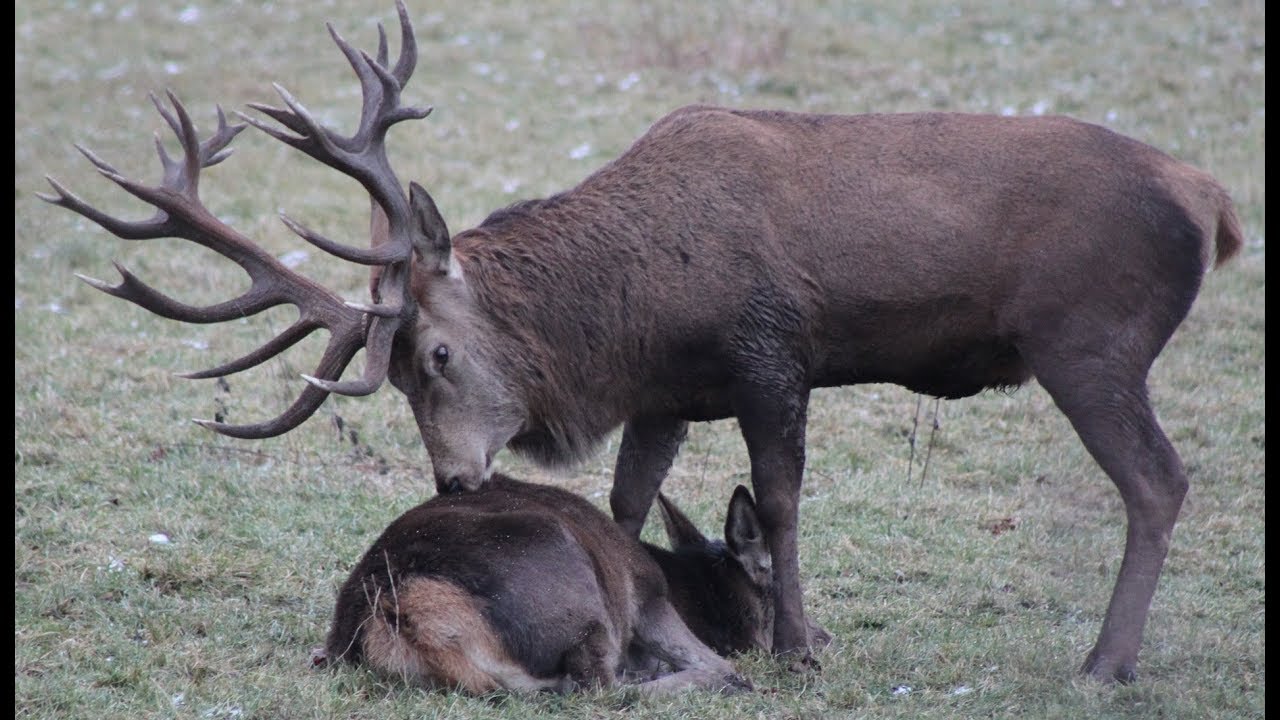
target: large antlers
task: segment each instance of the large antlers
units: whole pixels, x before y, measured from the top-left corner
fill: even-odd
[[[77,276],[99,290],[132,302],[163,317],[191,323],[214,323],[247,316],[281,304],[294,304],[301,315],[293,325],[248,355],[208,370],[183,375],[189,378],[209,378],[243,371],[276,356],[319,328],[326,328],[332,336],[313,374],[303,376],[309,384],[292,405],[274,420],[250,425],[231,425],[202,419],[195,422],[228,436],[251,439],[276,436],[295,428],[315,412],[330,392],[359,396],[374,392],[386,378],[395,333],[416,310],[408,298],[409,265],[414,248],[423,249],[413,224],[410,204],[385,155],[385,134],[391,126],[403,120],[425,118],[431,109],[401,108],[398,99],[416,64],[416,43],[403,1],[397,0],[402,45],[395,67],[388,70],[386,36],[380,24],[378,58],[353,48],[329,26],[330,33],[353,67],[362,86],[363,104],[359,129],[349,138],[321,126],[285,89],[275,86],[288,109],[251,105],[295,134],[290,134],[238,113],[246,122],[359,181],[386,218],[389,229],[387,241],[368,249],[351,247],[327,239],[282,215],[282,220],[293,232],[325,251],[356,263],[384,266],[375,292],[376,304],[347,303],[331,291],[289,269],[249,239],[216,218],[198,198],[200,169],[219,163],[230,154],[229,144],[245,125],[228,125],[220,107],[216,132],[202,144],[184,106],[169,92],[172,113],[153,94],[152,101],[180,141],[184,157],[175,161],[155,139],[164,174],[159,186],[150,187],[120,175],[111,165],[77,145],[99,172],[157,210],[148,220],[131,222],[112,217],[84,202],[53,179],[47,178],[57,195],[39,195],[42,199],[83,215],[119,237],[132,240],[177,237],[199,243],[235,261],[251,276],[251,289],[233,300],[205,307],[191,307],[159,292],[116,263],[123,280],[117,286],[83,276]],[[365,373],[359,380],[340,381],[341,374],[361,347],[367,348]]]

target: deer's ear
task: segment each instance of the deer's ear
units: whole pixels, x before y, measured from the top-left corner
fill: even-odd
[[[451,240],[447,226],[434,201],[426,190],[416,183],[410,181],[410,203],[415,226],[414,248],[420,262],[445,274],[449,273],[451,258]]]
[[[707,540],[690,520],[664,494],[658,493],[658,504],[669,541],[672,549],[690,545],[705,545]]]
[[[741,557],[762,552],[768,554],[762,525],[758,517],[753,499],[746,487],[739,485],[735,490],[730,503],[725,528],[726,543],[734,554]]]

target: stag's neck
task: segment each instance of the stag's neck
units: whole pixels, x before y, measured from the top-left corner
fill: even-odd
[[[598,442],[634,412],[630,405],[640,394],[634,385],[640,381],[645,339],[639,335],[629,300],[642,256],[638,249],[643,228],[618,216],[617,204],[602,208],[581,200],[560,196],[526,203],[494,213],[483,225],[454,237],[455,258],[479,310],[492,330],[492,353],[514,391],[521,395],[529,414],[528,431],[513,441],[513,448],[548,464],[569,465],[588,456]]]

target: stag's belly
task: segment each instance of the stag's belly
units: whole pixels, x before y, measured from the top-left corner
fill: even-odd
[[[852,349],[830,359],[817,375],[813,387],[827,387],[866,383],[891,383],[905,387],[911,391],[948,399],[968,397],[992,388],[1010,388],[1022,385],[1032,374],[1014,345],[1007,342],[991,341],[937,348],[927,353],[906,356],[893,352],[877,355]]]
[[[956,399],[971,396],[988,389],[1009,389],[1025,383],[1032,376],[1029,369],[1013,343],[996,339],[943,343],[915,352],[900,346],[888,348],[867,343],[830,347],[818,363],[810,369],[808,388],[831,387],[870,383],[893,383],[915,392],[943,398]],[[734,417],[733,391],[738,379],[720,374],[713,382],[691,384],[675,394],[663,413],[688,421],[708,421]]]

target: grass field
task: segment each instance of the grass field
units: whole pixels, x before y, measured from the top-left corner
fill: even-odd
[[[223,439],[186,421],[219,413],[236,423],[268,418],[290,401],[320,352],[316,341],[224,384],[174,377],[239,356],[288,325],[292,309],[210,328],[165,321],[75,281],[74,272],[114,281],[113,259],[189,303],[219,302],[248,286],[234,264],[176,239],[130,244],[36,198],[48,173],[106,210],[140,218],[146,210],[95,172],[71,145],[79,141],[136,178],[158,176],[149,136],[164,128],[146,93],[173,88],[207,129],[216,103],[274,102],[270,81],[279,81],[326,121],[350,127],[359,108],[358,87],[322,25],[326,18],[359,46],[372,47],[378,20],[395,27],[393,2],[159,3],[29,1],[15,7],[15,716],[35,718],[529,718],[1262,717],[1265,710],[1265,15],[1263,2],[832,2],[656,3],[411,1],[422,57],[407,100],[436,106],[431,118],[392,132],[397,172],[428,187],[456,232],[512,201],[565,189],[617,154],[662,114],[689,102],[836,112],[936,110],[1069,114],[1134,136],[1211,172],[1233,193],[1248,239],[1241,258],[1207,277],[1199,301],[1152,371],[1151,393],[1165,428],[1180,450],[1192,482],[1148,624],[1136,683],[1118,688],[1080,679],[1075,672],[1097,634],[1122,553],[1125,515],[1118,495],[1039,386],[941,404],[926,478],[918,477],[934,409],[924,401],[915,478],[907,482],[908,443],[918,398],[897,387],[869,385],[814,393],[801,514],[801,559],[808,611],[839,638],[816,675],[791,675],[764,656],[739,661],[760,692],[726,698],[698,693],[641,701],[622,693],[478,699],[414,689],[358,670],[312,672],[307,653],[325,637],[337,585],[384,525],[432,493],[429,463],[403,398],[390,387],[367,399],[331,398],[314,418],[285,437],[251,443]],[[275,219],[279,208],[333,238],[366,238],[367,202],[355,184],[249,129],[229,161],[205,174],[201,195],[220,216],[279,255],[309,249]],[[732,421],[695,426],[665,488],[707,531],[714,531],[734,484],[747,480],[747,458]],[[617,439],[569,476],[550,476],[504,454],[499,462],[514,475],[556,482],[605,505]],[[362,271],[313,251],[290,256],[299,270],[355,300],[365,296]]]

